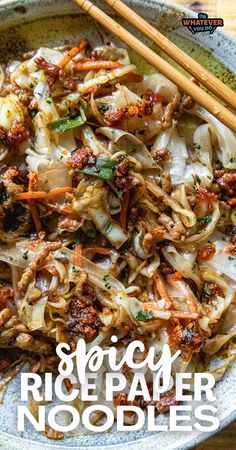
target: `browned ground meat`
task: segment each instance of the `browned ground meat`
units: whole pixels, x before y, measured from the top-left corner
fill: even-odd
[[[8,301],[9,299],[14,297],[14,292],[12,288],[5,286],[1,284],[0,285],[0,310],[1,310],[7,307]]]
[[[218,199],[217,195],[215,193],[211,192],[204,188],[200,188],[196,196],[196,202],[200,202],[206,200],[210,202],[213,201],[217,201]]]
[[[68,323],[68,326],[71,332],[79,335],[83,335],[86,340],[93,338],[98,334],[101,329],[103,325],[100,319],[98,314],[98,310],[92,304],[87,304],[83,301],[85,296],[80,296],[72,299],[69,308],[69,312],[72,318]]]
[[[192,99],[188,95],[184,94],[179,91],[177,91],[174,95],[172,100],[167,105],[164,110],[164,112],[162,120],[162,127],[163,129],[167,129],[171,127],[173,119],[177,119],[178,118],[183,114],[185,109],[190,109],[193,107],[194,103]]]
[[[126,347],[132,342],[135,340],[138,340],[144,343],[145,343],[145,337],[139,333],[134,329],[131,329],[127,334],[126,336],[125,336],[121,339],[118,341],[121,343]]]
[[[144,407],[151,406],[155,406],[156,409],[158,414],[161,414],[167,412],[170,408],[170,406],[173,406],[178,404],[178,403],[175,398],[175,390],[174,388],[162,394],[160,394],[160,399],[159,401],[155,401],[153,400],[149,401],[141,400],[141,407],[146,408]]]
[[[57,76],[59,73],[60,68],[56,65],[51,63],[49,63],[41,56],[34,59],[36,65],[39,69],[43,70],[45,74],[53,77]]]
[[[159,163],[167,161],[169,158],[169,150],[166,148],[162,148],[164,149],[156,149],[151,152],[151,155],[154,160],[159,164]]]
[[[15,121],[10,129],[7,133],[7,140],[10,145],[15,145],[20,143],[27,139],[29,135],[29,132],[24,123],[18,122]]]
[[[81,170],[86,166],[91,166],[95,165],[96,161],[96,157],[97,156],[93,155],[93,150],[89,147],[85,146],[80,148],[73,152],[70,158],[68,159],[67,164],[70,167],[76,170]]]
[[[207,290],[205,286],[204,285],[203,292],[203,297],[207,298],[214,297],[218,295],[219,295],[219,287],[216,283],[210,282],[208,283],[207,284]]]
[[[144,95],[142,100],[136,104],[130,105],[124,108],[114,108],[109,110],[105,112],[104,117],[104,122],[109,126],[115,126],[119,125],[122,121],[130,118],[135,117],[141,118],[145,116],[151,115],[153,111],[154,104],[159,103],[164,99],[159,95],[150,90],[147,90]]]
[[[4,142],[5,141],[7,136],[7,132],[5,128],[1,125],[0,126],[0,141]]]
[[[208,244],[210,245],[206,245],[200,249],[199,249],[198,253],[198,257],[200,260],[204,260],[206,261],[211,259],[214,255],[216,250],[214,244]]]
[[[124,393],[119,393],[113,397],[113,402],[115,407],[120,406],[134,406],[138,404],[134,401],[128,401],[128,394]],[[124,414],[127,416],[131,417],[136,413],[133,411],[126,411]]]
[[[214,175],[218,184],[220,187],[222,189],[228,193],[230,195],[235,195],[236,193],[236,172],[231,172],[223,170],[216,170],[214,173]]]
[[[14,146],[22,142],[27,139],[29,135],[29,131],[24,123],[15,121],[16,122],[13,122],[12,126],[8,131],[3,128],[5,127],[0,126],[0,140],[4,145],[9,146]]]
[[[180,349],[185,359],[187,360],[191,357],[193,353],[200,352],[204,342],[203,337],[200,332],[195,322],[183,323],[179,322],[169,321],[167,328],[169,339],[169,344],[171,348],[176,349]]]
[[[114,172],[115,180],[115,186],[120,190],[124,192],[125,191],[129,188],[131,183],[130,168],[130,162],[127,158],[122,156]]]

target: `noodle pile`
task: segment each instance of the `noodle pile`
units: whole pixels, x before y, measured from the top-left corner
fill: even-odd
[[[233,133],[209,113],[197,105],[161,74],[141,75],[130,61],[127,50],[110,45],[92,49],[85,39],[74,46],[66,46],[59,49],[41,48],[35,53],[23,55],[23,60],[12,61],[0,71],[0,202],[1,206],[0,237],[0,334],[2,387],[27,363],[33,372],[56,371],[59,362],[54,349],[58,343],[67,342],[74,350],[78,338],[85,338],[88,348],[96,344],[106,348],[113,333],[118,336],[117,348],[121,357],[129,343],[136,339],[142,340],[146,349],[155,345],[157,360],[164,343],[168,343],[173,352],[180,349],[182,353],[175,370],[192,372],[209,370],[219,380],[235,356],[236,314],[235,291],[236,279],[236,139]],[[169,391],[156,406],[157,413],[165,412],[175,399]],[[120,404],[127,404],[127,391],[114,398],[113,408]],[[129,367],[123,367],[122,372],[132,381],[133,372]],[[102,403],[103,375],[101,371],[98,384]],[[85,405],[79,402],[78,408],[82,411]],[[132,415],[125,419],[132,424]],[[137,358],[142,359],[145,355],[138,353]]]

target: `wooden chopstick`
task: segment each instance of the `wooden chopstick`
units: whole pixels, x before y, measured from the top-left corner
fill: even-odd
[[[120,0],[106,0],[104,1],[113,8],[124,18],[138,29],[143,34],[152,41],[163,51],[167,54],[183,68],[201,83],[210,91],[225,102],[230,108],[236,109],[236,93],[218,79],[201,65],[174,44],[140,16],[132,10]]]
[[[193,100],[202,106],[216,117],[227,126],[236,132],[236,117],[232,112],[228,110],[216,100],[192,82],[185,76],[158,55],[152,50],[136,38],[129,32],[88,0],[74,0],[78,5],[90,15],[120,39],[131,47],[147,61],[157,69],[181,89],[193,98]]]

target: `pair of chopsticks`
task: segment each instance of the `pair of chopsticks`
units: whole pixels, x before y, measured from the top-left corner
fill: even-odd
[[[90,15],[120,39],[132,48],[159,71],[190,96],[195,101],[215,116],[232,130],[236,132],[236,116],[222,104],[198,86],[172,66],[110,17],[88,0],[74,0],[78,5]],[[120,0],[105,0],[105,2],[111,6],[123,17],[132,24],[181,66],[211,92],[223,101],[228,106],[233,109],[236,109],[236,93],[233,91],[202,66],[185,53],[136,13],[132,10]]]

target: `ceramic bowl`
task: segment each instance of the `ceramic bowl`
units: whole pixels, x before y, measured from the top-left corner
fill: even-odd
[[[60,0],[26,0],[20,1],[9,0],[0,2],[0,57],[1,61],[16,57],[21,50],[29,50],[42,46],[50,46],[61,45],[66,41],[75,42],[81,37],[87,36],[93,45],[98,45],[104,41],[115,40],[112,36],[82,13],[78,7],[70,1]],[[23,434],[17,431],[16,410],[20,391],[19,378],[9,385],[5,399],[4,405],[0,407],[0,448],[12,450],[45,449],[76,449],[99,450],[103,449],[142,450],[151,449],[165,450],[178,449],[185,450],[208,438],[209,434],[198,432],[165,432],[153,433],[143,430],[136,432],[119,432],[111,431],[111,433],[82,435],[69,438],[63,441],[50,441],[28,425]],[[175,42],[194,58],[199,61],[235,90],[236,88],[236,78],[233,73],[236,69],[236,42],[227,34],[218,30],[212,35],[205,33],[192,34],[188,29],[182,27],[181,18],[195,14],[183,8],[176,7],[162,0],[126,0],[130,6],[165,33]],[[215,405],[218,410],[218,416],[222,427],[234,419],[236,406],[236,366],[232,366],[223,380],[215,388],[216,401]],[[153,69],[139,61],[138,65],[140,70],[149,71]],[[96,1],[97,5],[111,13],[104,3]],[[132,51],[132,60],[137,61],[136,56]],[[140,36],[138,32],[133,30],[136,35]]]

